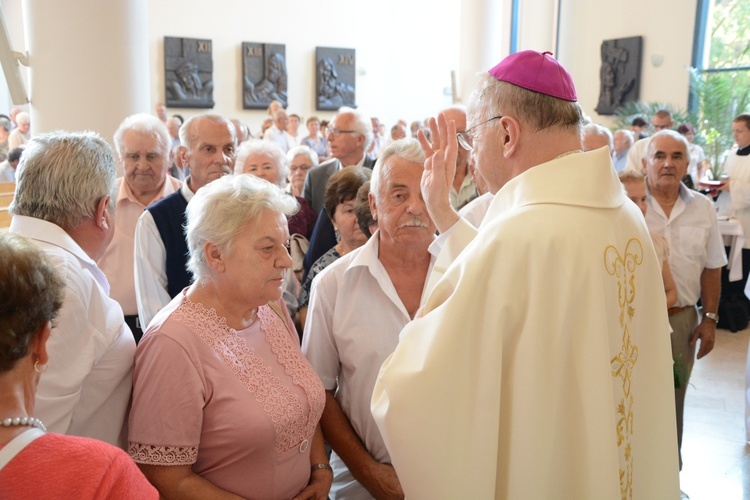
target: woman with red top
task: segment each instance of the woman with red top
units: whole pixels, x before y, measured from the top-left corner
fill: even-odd
[[[65,284],[46,259],[43,252],[22,236],[7,233],[0,235],[0,496],[5,500],[36,498],[119,499],[129,498],[156,499],[159,495],[125,452],[106,443],[86,438],[47,433],[42,421],[33,417],[36,386],[49,361],[46,344],[51,332],[51,326],[63,302]]]

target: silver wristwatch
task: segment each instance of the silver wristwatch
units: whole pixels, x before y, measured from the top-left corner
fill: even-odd
[[[709,312],[705,312],[703,315],[703,316],[712,320],[717,323],[718,323],[719,319],[719,317],[717,313]]]

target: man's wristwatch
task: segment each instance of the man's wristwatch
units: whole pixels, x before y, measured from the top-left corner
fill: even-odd
[[[702,315],[706,318],[708,318],[712,320],[717,323],[718,323],[719,319],[719,317],[717,313],[710,312],[706,312]]]

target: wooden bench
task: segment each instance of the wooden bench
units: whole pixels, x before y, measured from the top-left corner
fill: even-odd
[[[12,217],[8,209],[14,198],[15,182],[0,182],[0,230],[4,229],[9,227]]]
[[[4,229],[9,228],[11,221],[12,217],[8,210],[8,208],[4,207],[0,207],[0,233]]]
[[[1,192],[0,190],[0,207],[9,207],[14,198],[14,193],[12,192],[7,193],[5,192]]]

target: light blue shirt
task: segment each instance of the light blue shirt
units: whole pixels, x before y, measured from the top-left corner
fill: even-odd
[[[623,170],[627,163],[627,157],[629,149],[620,154],[613,153],[612,160],[615,169],[618,174]]]

